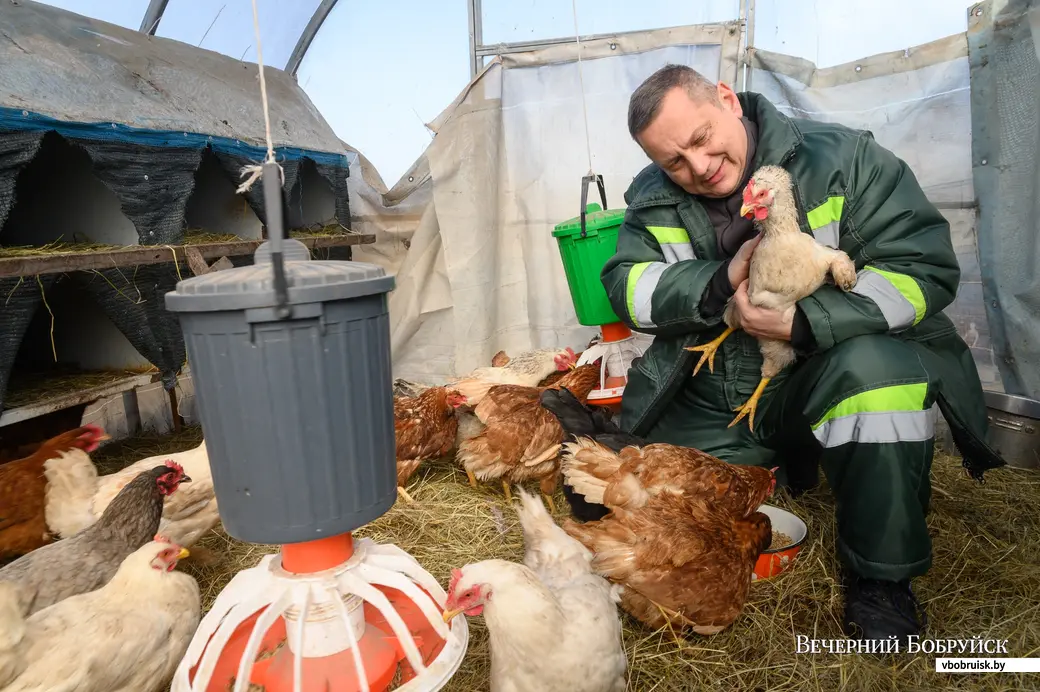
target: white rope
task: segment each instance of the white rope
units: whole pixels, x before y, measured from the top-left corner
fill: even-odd
[[[257,0],[252,0],[252,8],[257,49],[257,60],[258,64],[262,106],[264,115],[267,155],[264,163],[271,162],[276,162],[271,131],[268,100],[262,55],[261,33],[258,15]],[[237,188],[236,193],[247,192],[261,176],[263,171],[262,164],[244,166],[241,170],[241,176],[250,176]],[[279,165],[279,171],[282,183],[284,184],[284,171]]]
[[[578,69],[584,120],[586,146],[589,169],[588,173],[590,176],[593,172],[591,147],[590,143],[589,124],[583,77],[581,51],[582,47],[580,39],[578,24],[578,17],[576,4],[577,0],[572,0],[572,6],[573,18],[578,57]]]

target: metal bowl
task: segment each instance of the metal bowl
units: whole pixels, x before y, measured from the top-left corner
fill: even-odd
[[[987,391],[983,393],[988,412],[989,428],[989,442],[1001,455],[1009,466],[1026,469],[1040,469],[1040,401],[1031,398]]]

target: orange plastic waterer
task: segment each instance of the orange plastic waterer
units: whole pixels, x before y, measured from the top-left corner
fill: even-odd
[[[281,545],[280,552],[237,574],[221,592],[202,621],[174,676],[172,692],[427,692],[442,688],[461,665],[469,637],[465,618],[445,624],[441,615],[447,596],[434,577],[399,547],[353,538],[353,532],[389,511],[397,499],[388,295],[395,282],[380,267],[358,262],[311,260],[308,248],[298,241],[283,239],[280,174],[276,163],[264,163],[263,181],[269,239],[256,250],[254,264],[184,279],[165,297],[167,309],[178,313],[195,382],[196,402],[204,433],[221,520],[228,534],[246,542]]]
[[[604,265],[616,251],[617,235],[625,215],[625,209],[608,210],[602,176],[591,174],[582,179],[580,215],[558,224],[552,232],[557,241],[571,296],[579,324],[600,327],[601,338],[582,353],[577,365],[596,362],[601,359],[600,386],[590,393],[587,403],[618,411],[632,362],[642,354],[642,350],[634,340],[632,332],[615,314],[599,277]],[[603,206],[587,202],[589,182],[596,182]]]

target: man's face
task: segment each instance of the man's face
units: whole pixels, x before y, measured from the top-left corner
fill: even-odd
[[[636,139],[650,159],[663,169],[672,181],[691,194],[715,198],[727,197],[735,192],[741,181],[747,158],[747,135],[741,119],[742,109],[735,93],[726,84],[718,84],[720,104],[716,104],[706,100],[699,102],[692,100],[682,88],[674,88],[665,96],[655,119]]]

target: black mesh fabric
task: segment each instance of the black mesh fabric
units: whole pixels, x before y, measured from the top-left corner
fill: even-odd
[[[337,220],[342,226],[351,229],[348,188],[349,168],[332,166],[325,164],[316,164],[317,173],[332,185],[335,198]]]
[[[79,139],[64,131],[60,136],[85,150],[92,160],[94,174],[118,197],[123,213],[135,224],[141,245],[177,245],[183,241],[186,205],[195,185],[195,175],[206,147],[161,146],[116,140]],[[160,265],[147,265],[74,274],[73,279],[91,295],[131,344],[161,371],[165,388],[172,388],[185,361],[185,348],[177,315],[165,311],[164,294],[174,289],[179,275],[173,262]],[[0,279],[0,408],[12,366],[25,332],[40,302],[40,287],[34,277],[19,279]],[[45,133],[37,131],[0,130],[0,229],[15,202],[19,171],[36,156]],[[333,186],[339,223],[349,227],[349,206],[346,183],[348,171],[329,165],[316,166],[319,175]],[[237,186],[242,182],[241,169],[256,162],[246,156],[213,151],[230,181]],[[300,175],[301,160],[281,160],[284,173],[283,208],[287,210],[292,191]],[[265,218],[262,184],[258,181],[244,196],[262,223]],[[252,264],[252,256],[231,258],[236,267]],[[180,276],[186,279],[191,273],[182,257]],[[45,287],[53,284],[55,275],[41,277]]]
[[[4,410],[3,402],[6,394],[10,373],[26,330],[42,301],[43,292],[52,286],[57,275],[35,277],[7,278],[0,279],[0,413]]]
[[[195,173],[201,161],[202,148],[184,148],[162,147],[115,142],[80,141],[76,143],[85,148],[93,161],[93,171],[119,198],[123,212],[134,224],[137,229],[140,243],[144,245],[159,245],[182,243],[186,204],[195,184]]]
[[[241,174],[243,168],[247,166],[256,165],[256,162],[246,157],[229,154],[225,152],[214,152],[222,167],[237,188],[246,178]],[[262,180],[257,180],[248,191],[244,193],[249,205],[260,221],[266,225],[266,210],[264,206],[264,197]],[[289,193],[296,182],[299,172],[300,160],[279,162],[284,172],[283,195],[283,208],[289,205]]]
[[[22,167],[34,158],[39,149],[43,136],[43,132],[22,132],[0,131],[0,229],[6,220],[8,214],[14,205],[16,190],[17,179]]]
[[[173,262],[167,264],[149,265],[78,274],[76,279],[101,307],[109,318],[139,353],[160,369],[164,386],[168,389],[173,388],[186,357],[182,334],[177,315],[165,310],[164,295],[175,288],[178,277]],[[187,278],[190,274],[185,262],[181,266],[181,275]]]

